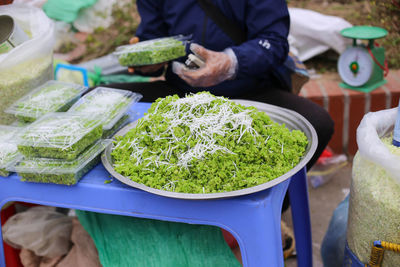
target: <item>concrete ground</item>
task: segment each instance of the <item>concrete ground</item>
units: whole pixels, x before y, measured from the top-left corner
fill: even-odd
[[[321,267],[323,266],[320,252],[321,244],[330,221],[333,212],[337,206],[346,196],[348,194],[351,180],[351,173],[352,165],[350,160],[348,165],[339,170],[327,183],[317,188],[313,188],[309,182],[309,198],[311,215],[313,250],[313,259],[314,267]],[[285,261],[285,267],[297,267],[296,257],[292,257]],[[287,224],[291,226],[291,214],[289,210],[283,214],[283,219]]]

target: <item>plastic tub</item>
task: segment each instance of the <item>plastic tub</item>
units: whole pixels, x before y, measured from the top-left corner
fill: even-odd
[[[50,112],[60,112],[67,111],[80,97],[88,88],[77,84],[54,81],[49,81],[44,84],[31,91],[31,92],[18,100],[6,110],[7,113],[15,115],[21,122],[32,122],[44,115]]]
[[[28,157],[39,157],[72,160],[77,158],[79,154],[96,141],[101,138],[103,132],[100,118],[90,114],[77,114],[76,113],[50,113],[44,116],[25,128],[25,130],[17,136],[16,142],[21,153]]]
[[[103,138],[107,138],[123,125],[129,119],[129,115],[127,112],[133,104],[137,102],[142,98],[142,94],[134,93],[129,91],[117,89],[101,87],[98,87],[84,96],[70,108],[70,112],[99,115],[103,118]]]
[[[22,157],[22,156],[18,151],[17,146],[14,144],[9,142],[13,137],[19,131],[19,127],[6,126],[0,125],[0,176],[7,177],[9,174],[9,172]]]
[[[21,177],[21,181],[48,183],[51,183],[69,185],[75,184],[89,171],[100,162],[100,153],[104,150],[106,146],[110,144],[112,140],[98,140],[95,144],[86,149],[78,158],[72,161],[69,161],[57,159],[33,158],[21,161],[16,167],[16,171]]]
[[[139,66],[155,64],[165,62],[176,59],[182,57],[186,55],[186,51],[187,37],[181,36],[174,36],[172,37],[168,37],[149,40],[130,45],[127,45],[118,47],[114,53],[118,57],[119,63],[123,66]]]

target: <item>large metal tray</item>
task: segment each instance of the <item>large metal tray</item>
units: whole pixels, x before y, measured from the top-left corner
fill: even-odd
[[[293,111],[272,105],[262,103],[258,102],[238,99],[234,101],[245,106],[253,106],[269,115],[272,120],[281,124],[285,124],[287,128],[300,130],[304,132],[308,139],[308,145],[305,154],[300,162],[292,169],[283,175],[263,184],[248,188],[234,191],[217,193],[198,194],[188,193],[180,193],[167,191],[156,189],[137,183],[118,173],[114,170],[111,153],[114,144],[111,144],[107,147],[102,155],[102,163],[110,174],[121,182],[130,186],[136,188],[155,194],[167,197],[183,199],[212,199],[234,197],[258,192],[274,186],[286,180],[295,174],[306,165],[313,155],[317,147],[317,136],[315,131],[311,124],[301,115]],[[136,126],[137,122],[132,123],[127,125],[115,134],[114,136],[124,136],[128,131]]]

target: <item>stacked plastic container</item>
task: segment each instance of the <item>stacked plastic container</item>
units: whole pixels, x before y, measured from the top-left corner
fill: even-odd
[[[103,138],[109,138],[122,127],[129,122],[129,118],[133,115],[129,113],[130,107],[142,98],[142,94],[134,93],[129,91],[109,88],[102,87],[98,87],[84,96],[72,106],[69,112],[85,114],[90,114],[93,116],[99,116],[102,118],[103,132]]]
[[[7,111],[17,117],[22,124],[32,122],[19,130],[17,135],[12,138],[15,150],[22,155],[14,169],[21,177],[22,181],[74,185],[91,169],[99,162],[101,153],[112,141],[108,139],[101,139],[110,137],[118,130],[129,121],[130,116],[129,109],[134,103],[138,102],[142,95],[123,90],[99,87],[82,97],[87,88],[78,85],[53,81],[50,81],[36,89],[16,102]]]
[[[63,112],[68,110],[81,96],[88,89],[85,87],[77,84],[54,81],[49,81],[44,84],[36,88],[18,100],[7,109],[6,110],[7,113],[12,114],[22,123],[29,123],[33,122],[44,115],[50,112]]]
[[[11,171],[13,171],[17,162],[23,157],[18,151],[17,147],[13,142],[12,144],[12,140],[16,133],[20,130],[18,127],[6,126],[0,125],[0,176],[7,177]]]
[[[50,113],[42,117],[24,128],[22,132],[18,134],[15,141],[18,147],[18,151],[24,155],[24,159],[18,163],[15,169],[22,178],[23,181],[53,183],[71,185],[77,183],[82,176],[98,162],[100,154],[110,141],[106,140],[100,140],[103,132],[102,129],[101,120],[97,117],[80,114],[63,113]]]
[[[109,140],[99,140],[87,149],[75,159],[71,161],[62,160],[60,159],[32,158],[25,159],[18,165],[17,170],[23,181],[51,183],[70,185],[76,184],[86,173],[98,164],[99,160],[99,155],[112,141],[108,139]]]

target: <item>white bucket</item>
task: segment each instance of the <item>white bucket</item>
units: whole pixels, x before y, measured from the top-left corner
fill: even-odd
[[[15,47],[21,44],[29,39],[28,35],[22,30],[14,20],[13,18],[7,15],[1,15],[0,18],[0,54],[5,53],[9,51]]]

